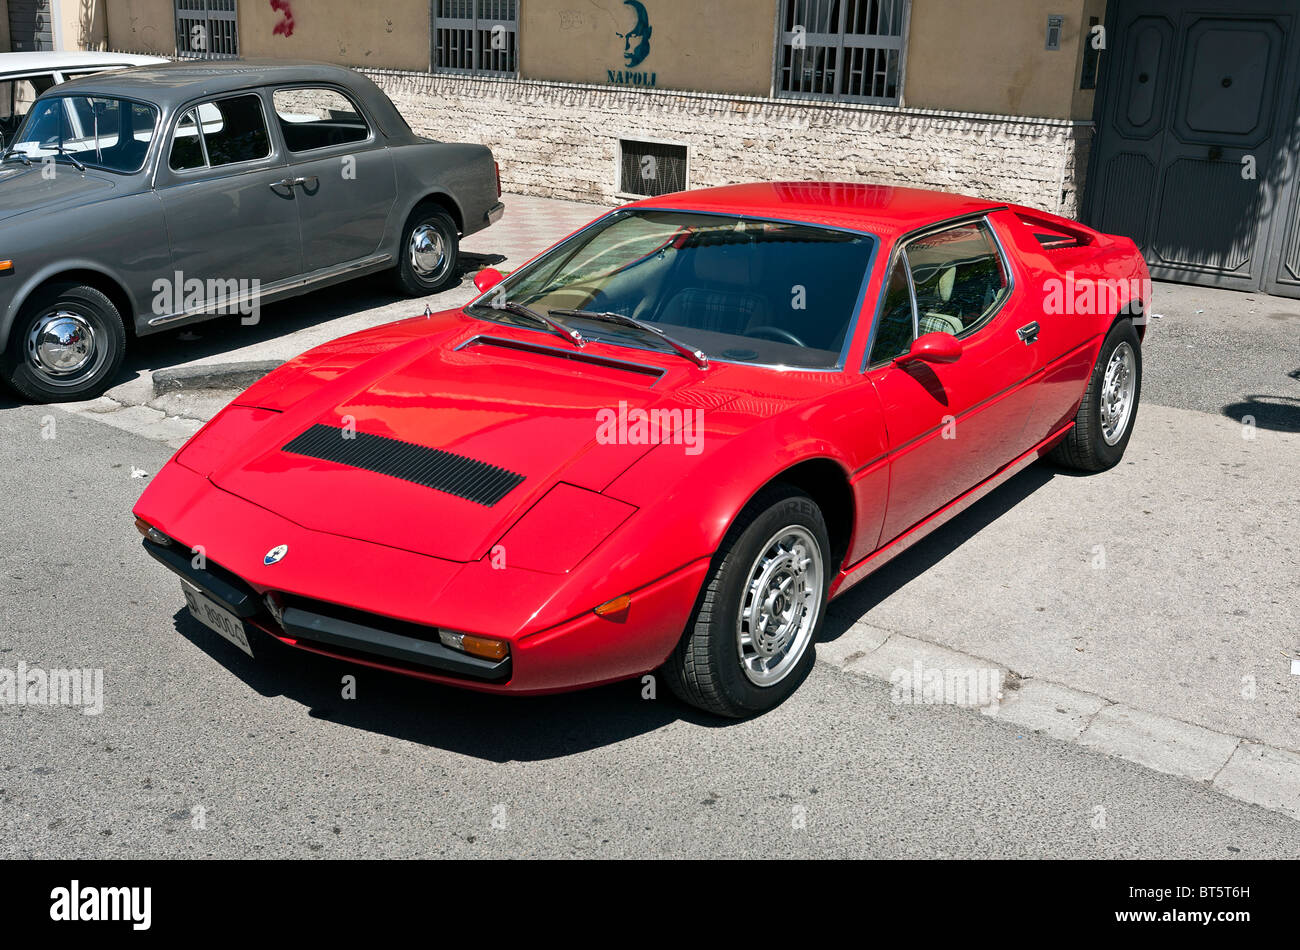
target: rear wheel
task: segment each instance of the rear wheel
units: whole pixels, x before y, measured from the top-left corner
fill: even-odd
[[[685,702],[716,714],[736,718],[767,711],[784,701],[802,681],[814,662],[813,643],[823,621],[829,586],[829,538],[822,512],[809,496],[789,485],[765,489],[744,511],[725,537],[684,636],[663,669],[670,689]]]
[[[1047,456],[1050,460],[1065,467],[1091,472],[1109,469],[1120,461],[1131,436],[1140,398],[1142,369],[1141,348],[1135,327],[1130,320],[1120,320],[1112,326],[1103,343],[1075,420],[1075,426]]]
[[[396,275],[399,287],[406,295],[416,297],[437,293],[449,288],[456,282],[459,247],[458,231],[454,221],[445,211],[433,206],[425,206],[416,210],[411,216],[403,232]]]
[[[0,370],[7,385],[26,399],[47,403],[90,399],[102,394],[116,376],[125,355],[126,337],[122,317],[107,296],[89,285],[62,283],[39,289],[20,311],[0,362]]]

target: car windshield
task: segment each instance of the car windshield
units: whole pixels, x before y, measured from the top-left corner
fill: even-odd
[[[118,98],[92,95],[61,95],[41,99],[36,102],[11,146],[31,159],[69,156],[85,165],[123,173],[136,172],[142,168],[157,127],[158,113],[153,105]]]
[[[609,215],[516,272],[467,309],[474,315],[537,329],[539,322],[501,307],[505,302],[522,305],[579,331],[583,337],[623,345],[669,350],[669,345],[643,329],[587,318],[571,311],[618,314],[645,322],[713,359],[804,368],[838,367],[857,310],[875,239],[871,235],[799,223],[681,211],[629,209]]]

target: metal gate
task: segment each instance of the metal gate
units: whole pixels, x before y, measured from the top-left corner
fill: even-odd
[[[1139,244],[1155,278],[1300,297],[1300,233],[1296,202],[1297,124],[1300,9],[1287,0],[1117,0],[1111,4],[1103,79],[1098,92],[1098,134],[1088,186],[1087,217],[1099,229],[1130,236]]]
[[[8,17],[12,51],[48,51],[53,49],[50,8],[50,0],[8,0]]]
[[[230,58],[238,55],[238,38],[236,18],[236,0],[175,0],[176,47],[178,56],[182,58]]]

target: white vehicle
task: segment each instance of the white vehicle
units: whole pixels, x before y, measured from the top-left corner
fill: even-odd
[[[155,56],[89,51],[0,52],[0,144],[7,144],[37,97],[57,84],[108,70],[165,62],[165,58]]]

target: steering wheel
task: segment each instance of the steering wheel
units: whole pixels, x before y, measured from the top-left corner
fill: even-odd
[[[750,337],[766,335],[770,338],[775,337],[781,342],[787,342],[802,348],[807,348],[806,344],[791,332],[782,328],[773,326],[760,326],[746,331],[744,335]]]

